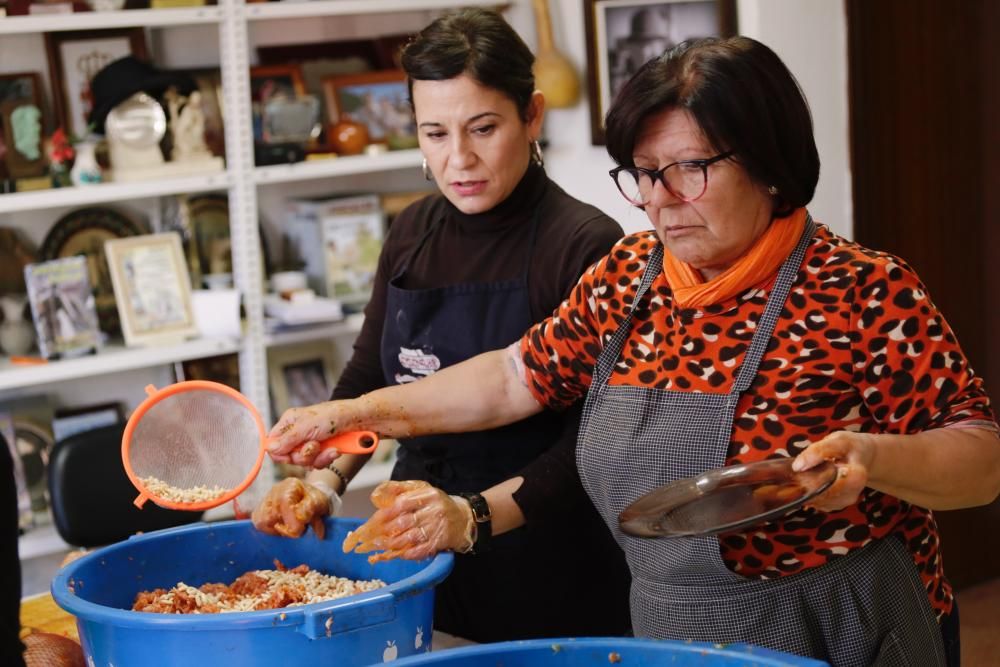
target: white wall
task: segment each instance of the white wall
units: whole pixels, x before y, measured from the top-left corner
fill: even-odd
[[[852,216],[848,139],[846,19],[842,3],[830,0],[738,0],[738,32],[766,43],[783,59],[798,79],[812,108],[816,138],[822,163],[821,175],[815,198],[809,207],[814,216],[840,234],[851,236]],[[585,91],[579,103],[571,109],[550,109],[544,129],[550,145],[546,153],[546,166],[550,176],[572,195],[597,206],[619,221],[627,233],[649,227],[645,215],[624,203],[606,172],[614,166],[603,147],[590,145],[589,112]],[[573,62],[586,86],[586,48],[584,30],[583,2],[579,0],[549,0],[556,46]],[[532,46],[535,42],[535,29],[529,3],[520,3],[507,12],[511,22]]]

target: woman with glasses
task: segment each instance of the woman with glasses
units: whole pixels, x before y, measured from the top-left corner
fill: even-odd
[[[584,486],[626,554],[632,574],[631,611],[636,636],[758,644],[843,665],[958,665],[958,618],[951,587],[945,577],[933,511],[991,503],[1000,489],[1000,440],[988,397],[947,324],[912,269],[896,257],[851,243],[813,220],[806,209],[818,179],[819,165],[807,103],[789,70],[769,48],[747,37],[686,42],[644,65],[620,92],[606,120],[608,152],[620,166],[610,172],[625,198],[647,214],[653,230],[627,236],[583,277],[560,308],[505,350],[486,353],[419,383],[285,414],[273,430],[279,454],[315,437],[331,421],[340,429],[369,428],[391,435],[489,428],[586,398],[576,457]],[[830,461],[838,473],[831,486],[804,506],[764,525],[708,536],[655,539],[630,537],[619,530],[618,514],[638,497],[661,485],[725,465],[789,458],[800,471]],[[419,508],[404,495],[368,522],[380,533],[375,545],[419,555],[425,530]]]
[[[545,104],[532,75],[533,55],[513,29],[495,11],[467,10],[434,21],[409,43],[402,54],[427,177],[442,191],[410,206],[394,220],[381,254],[373,292],[352,356],[334,390],[334,398],[354,398],[385,386],[403,385],[517,340],[528,327],[553,313],[588,266],[605,255],[622,234],[621,227],[597,209],[571,197],[547,177],[538,144]],[[565,412],[545,411],[505,426],[477,433],[401,438],[393,479],[425,481],[425,509],[454,519],[434,536],[457,551],[454,572],[436,590],[435,628],[476,641],[574,635],[620,635],[628,632],[628,570],[623,557],[580,484],[574,457],[580,407]],[[276,486],[254,514],[255,525],[266,532],[298,536],[314,518],[326,514],[367,458],[328,456],[304,482],[290,478]],[[602,564],[599,578],[589,561],[566,557],[565,551],[586,552]],[[475,540],[466,539],[475,517],[480,520]]]

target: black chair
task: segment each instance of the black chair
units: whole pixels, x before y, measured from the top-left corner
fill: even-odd
[[[141,511],[132,504],[138,493],[127,477],[121,460],[121,442],[125,424],[119,423],[70,436],[56,443],[50,454],[48,468],[48,485],[52,512],[58,533],[68,544],[87,548],[105,545],[125,539],[137,532],[147,532],[194,522],[201,519],[202,513],[161,508],[148,501]]]

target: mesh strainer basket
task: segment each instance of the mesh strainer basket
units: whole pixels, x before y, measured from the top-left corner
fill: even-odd
[[[147,397],[129,418],[122,438],[122,459],[128,477],[139,492],[134,504],[140,508],[149,500],[165,508],[198,511],[213,508],[235,498],[251,484],[260,470],[266,447],[266,433],[261,417],[250,401],[239,392],[225,385],[208,381],[185,381],[157,390],[152,386],[146,386]],[[371,453],[379,440],[372,432],[353,432],[339,435],[321,443],[322,448],[335,447],[344,452]]]

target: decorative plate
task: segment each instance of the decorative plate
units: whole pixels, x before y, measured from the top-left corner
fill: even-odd
[[[79,255],[85,256],[87,260],[91,285],[94,290],[100,328],[107,333],[114,333],[120,330],[118,314],[109,268],[104,253],[104,244],[106,240],[140,235],[145,233],[138,225],[117,210],[104,207],[89,207],[71,211],[58,220],[49,231],[39,250],[40,259],[49,260]]]

